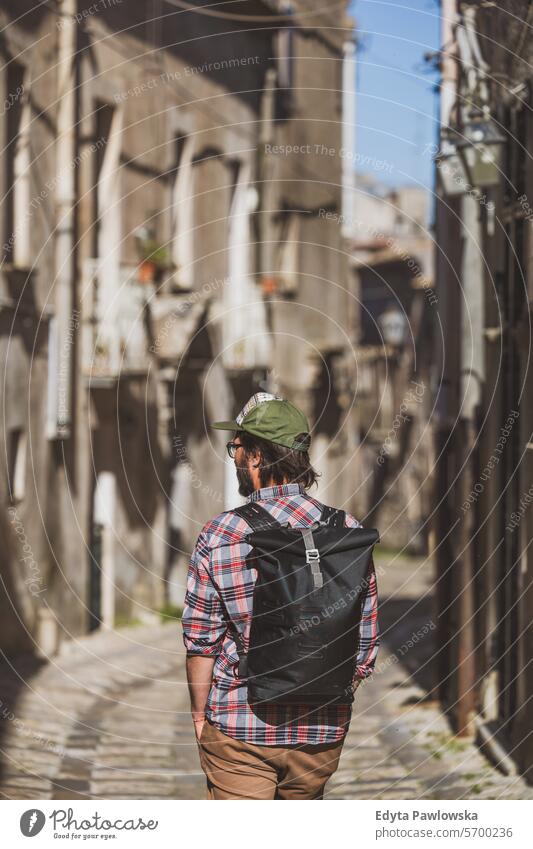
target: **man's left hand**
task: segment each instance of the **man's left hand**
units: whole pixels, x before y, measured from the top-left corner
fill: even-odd
[[[205,722],[205,716],[199,718],[193,718],[194,729],[197,742],[199,742],[201,735]]]

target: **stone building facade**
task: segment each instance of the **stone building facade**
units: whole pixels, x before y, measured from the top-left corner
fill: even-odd
[[[315,461],[323,472],[319,496],[353,508],[356,435],[352,402],[356,313],[345,245],[341,232],[343,120],[347,117],[342,73],[351,50],[351,24],[315,2],[226,4],[220,16],[171,2],[102,2],[86,8],[79,0],[64,0],[37,7],[24,1],[2,3],[2,113],[0,117],[3,256],[0,271],[0,312],[3,373],[1,526],[5,614],[0,625],[0,647],[8,653],[35,646],[48,656],[68,637],[138,619],[151,622],[166,604],[180,604],[188,555],[205,520],[237,502],[233,468],[224,456],[225,436],[209,429],[208,421],[232,416],[252,392],[265,388],[278,390],[304,406],[313,423]]]
[[[435,360],[437,374],[435,448],[437,460],[434,507],[437,618],[439,651],[435,659],[435,689],[460,734],[473,730],[507,773],[522,772],[530,783],[533,779],[532,710],[533,681],[530,669],[533,646],[532,615],[533,608],[531,539],[533,526],[531,369],[530,360],[531,336],[533,216],[530,209],[533,194],[531,40],[526,37],[530,4],[519,0],[487,6],[446,0],[442,37],[441,142],[437,158],[437,289],[442,336],[436,343]],[[472,140],[471,129],[489,126],[497,145],[488,149]],[[465,141],[463,157],[455,157],[458,138]],[[519,51],[508,51],[507,44],[521,44]]]

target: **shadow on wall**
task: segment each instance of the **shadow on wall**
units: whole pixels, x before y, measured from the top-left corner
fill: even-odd
[[[17,656],[15,662],[12,667],[3,656],[0,661],[0,752],[5,753],[5,742],[11,723],[15,723],[25,736],[28,736],[28,748],[36,748],[42,741],[30,725],[25,724],[19,714],[19,704],[25,693],[32,685],[32,680],[47,662],[28,652]],[[10,770],[10,762],[6,754],[2,754],[0,761],[0,782],[7,780],[7,774]],[[35,741],[32,746],[32,736]]]
[[[139,381],[137,385],[122,379],[117,390],[93,390],[93,400],[97,420],[102,424],[92,433],[92,446],[96,473],[111,471],[115,474],[120,501],[130,527],[151,527],[155,517],[161,488],[168,493],[168,474],[159,442],[158,429],[158,415],[155,401],[150,400],[145,381]]]
[[[312,390],[313,400],[312,420],[314,433],[325,436],[331,440],[338,436],[343,424],[344,412],[338,401],[337,393],[333,381],[333,376],[335,372],[335,360],[338,355],[334,353],[325,355],[321,362],[317,378]]]
[[[171,87],[189,98],[192,78],[205,75],[214,79],[221,86],[239,97],[252,108],[257,107],[270,57],[274,55],[272,43],[273,29],[264,24],[246,20],[247,15],[265,15],[268,11],[261,2],[239,3],[237,19],[225,20],[221,17],[205,15],[199,16],[195,10],[180,9],[167,7],[160,18],[147,15],[145,3],[114,3],[109,0],[107,7],[99,10],[99,16],[110,29],[120,33],[126,29],[132,34],[138,35],[148,44],[153,44],[156,52],[164,50],[184,64],[180,70],[159,76],[164,67],[154,72],[155,90]],[[200,25],[202,37],[198,37]],[[217,106],[210,105],[214,112]]]
[[[15,581],[15,570],[20,572],[21,564],[17,558],[13,542],[13,535],[6,512],[2,510],[0,516],[0,544],[2,555],[0,562],[0,571],[2,598],[0,621],[0,751],[4,751],[4,738],[11,723],[17,720],[17,704],[20,697],[31,683],[32,678],[46,661],[37,658],[32,652],[34,645],[21,616],[23,606],[19,593],[28,591],[26,587],[21,587],[20,582]],[[4,757],[0,762],[0,781],[9,766],[9,762]]]
[[[389,663],[400,663],[409,674],[416,684],[429,694],[433,686],[432,670],[436,652],[435,637],[436,629],[428,626],[432,621],[432,602],[429,594],[422,598],[380,598],[379,623],[383,643],[394,658]],[[379,675],[380,658],[376,664],[376,671]]]
[[[23,601],[20,597],[21,591],[30,594],[23,582],[15,580],[15,569],[20,576],[22,563],[17,558],[14,545],[13,534],[6,511],[2,510],[0,514],[0,544],[2,555],[0,561],[0,576],[2,584],[2,600],[0,622],[0,648],[2,655],[9,657],[16,651],[23,651],[32,649],[33,642],[26,629],[29,624],[24,622],[21,612],[24,608]]]

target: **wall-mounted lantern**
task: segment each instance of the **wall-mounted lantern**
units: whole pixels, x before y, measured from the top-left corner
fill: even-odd
[[[456,141],[452,139],[449,133],[442,135],[440,149],[435,157],[435,162],[439,179],[445,195],[453,196],[464,194],[468,187],[468,180],[464,165],[463,160],[459,153]]]
[[[506,138],[492,119],[480,118],[471,120],[464,125],[461,136],[457,141],[457,149],[463,163],[470,186],[480,189],[498,185],[501,177],[503,160],[504,146]]]
[[[405,342],[407,327],[407,318],[402,310],[393,306],[389,306],[377,319],[385,344],[395,348],[401,348]]]

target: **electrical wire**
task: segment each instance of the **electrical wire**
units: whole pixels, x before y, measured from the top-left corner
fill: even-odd
[[[223,0],[223,2],[207,5],[209,6],[198,6],[185,0],[165,0],[165,2],[180,9],[193,12],[207,16],[212,17],[243,22],[255,22],[288,21],[292,19],[292,15],[287,12],[283,14],[279,14],[273,13],[269,15],[240,15],[234,12],[229,12],[217,11],[212,7],[226,5],[235,5],[236,0]],[[336,9],[345,8],[346,2],[342,1],[329,6],[323,7],[317,10],[303,11],[299,9],[295,10],[298,19],[311,16],[315,16],[336,10]],[[246,4],[250,0],[239,0]]]
[[[521,58],[521,54],[523,50],[526,38],[526,32],[530,25],[533,14],[533,5],[530,1],[526,18],[523,24],[516,49],[514,53],[515,60]]]

